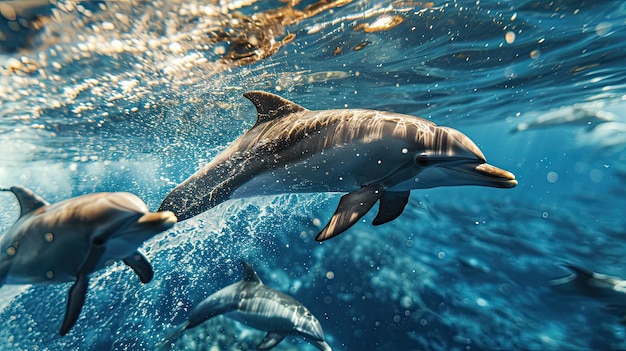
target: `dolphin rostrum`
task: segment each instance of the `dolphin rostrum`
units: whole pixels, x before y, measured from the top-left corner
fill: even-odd
[[[349,192],[341,198],[335,213],[324,229],[317,235],[316,240],[321,241],[334,237],[349,228],[368,212],[375,203],[380,201],[378,213],[372,224],[378,225],[394,220],[402,213],[408,201],[410,190],[457,185],[476,185],[510,189],[518,184],[513,174],[488,164],[479,148],[466,136],[455,129],[438,126],[427,120],[397,113],[360,109],[345,109],[312,111],[273,94],[251,90],[243,94],[256,106],[258,117],[256,124],[209,163],[171,191],[163,201],[159,210],[171,210],[182,221],[201,213],[229,199],[293,192]]]
[[[272,348],[282,341],[287,335],[294,335],[302,338],[322,351],[331,351],[330,347],[326,342],[322,328],[318,320],[306,307],[289,295],[268,287],[262,283],[254,270],[247,262],[243,261],[244,279],[228,286],[214,293],[202,301],[191,312],[189,319],[173,330],[171,334],[159,345],[159,349],[167,347],[185,330],[193,328],[214,317],[222,314],[253,328],[269,332],[256,348],[260,350],[267,350]]]
[[[85,300],[89,274],[110,265],[115,261],[122,260],[135,271],[143,283],[149,282],[153,276],[153,271],[149,262],[137,249],[144,241],[172,227],[177,220],[174,214],[170,211],[151,213],[144,202],[133,194],[122,192],[89,194],[73,198],[51,205],[28,189],[17,186],[0,190],[13,192],[20,204],[20,218],[0,239],[0,284],[50,284],[74,281],[69,291],[64,319],[60,331],[60,335],[65,335],[76,322]]]

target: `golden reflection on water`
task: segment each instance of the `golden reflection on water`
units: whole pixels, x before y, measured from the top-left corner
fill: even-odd
[[[36,47],[11,55],[0,68],[0,90],[5,100],[4,112],[27,120],[40,117],[42,111],[68,107],[68,115],[79,117],[101,107],[120,111],[126,116],[142,110],[177,103],[155,92],[154,86],[167,86],[170,93],[177,94],[187,86],[202,85],[233,66],[251,65],[274,54],[296,39],[296,35],[309,35],[338,25],[367,33],[386,31],[404,23],[404,14],[433,10],[432,2],[396,1],[384,5],[359,3],[359,8],[339,16],[332,15],[337,8],[351,4],[353,0],[321,0],[305,6],[298,0],[289,0],[273,9],[259,10],[264,3],[258,0],[222,1],[207,1],[157,0],[149,2],[137,0],[108,1],[97,4],[68,0],[46,9],[50,13],[37,37]],[[276,63],[269,62],[264,66],[242,71],[239,77],[213,79],[211,95],[230,89],[241,89],[237,82],[245,75],[254,81],[272,81],[277,89],[341,79],[353,75],[349,71],[289,72],[278,75],[267,69]],[[355,44],[336,44],[333,55],[362,50],[377,43],[365,38]],[[13,2],[3,2],[4,21],[15,16],[8,7]],[[316,16],[321,18],[292,29],[288,28]],[[100,116],[109,120],[114,112],[104,111]],[[197,98],[185,96],[190,101]]]
[[[246,14],[257,9],[261,2],[256,0],[194,2],[190,1],[154,1],[149,4],[139,1],[127,0],[100,3],[97,10],[91,11],[80,1],[65,1],[54,6],[37,45],[39,50],[62,44],[75,45],[64,60],[49,60],[53,69],[59,71],[68,63],[91,57],[93,53],[115,56],[126,53],[145,54],[149,51],[160,50],[173,54],[185,54],[191,51],[208,50],[221,57],[221,61],[229,66],[250,64],[270,56],[295,39],[296,33],[289,33],[286,27],[353,2],[352,0],[321,0],[299,9],[300,0],[287,0],[284,6]],[[306,34],[312,34],[339,21],[354,21],[354,30],[370,33],[389,30],[402,23],[405,19],[397,14],[410,11],[432,9],[433,2],[396,1],[384,7],[370,9],[351,15],[312,25]],[[4,74],[29,74],[48,64],[46,55],[41,63],[25,62],[18,58],[12,61]],[[2,9],[6,21],[13,22],[16,2],[3,2]],[[25,18],[20,18],[20,24],[25,28],[39,29],[43,20],[38,17],[30,22]],[[207,63],[200,57],[198,62],[184,62],[183,65]],[[41,1],[31,1],[33,13]],[[353,49],[362,50],[366,43]],[[23,3],[20,12],[25,12]]]

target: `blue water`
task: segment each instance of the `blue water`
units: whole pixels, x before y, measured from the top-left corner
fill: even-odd
[[[155,279],[145,286],[121,263],[93,274],[82,315],[68,336],[58,336],[70,284],[0,288],[0,348],[11,350],[150,350],[206,296],[241,278],[240,259],[250,261],[266,284],[297,297],[318,317],[333,350],[625,349],[626,331],[619,315],[606,312],[603,301],[551,288],[549,280],[568,274],[559,264],[566,260],[602,273],[625,277],[626,198],[626,4],[622,1],[436,1],[431,4],[409,1],[354,1],[294,20],[251,26],[285,3],[275,0],[232,9],[193,0],[182,5],[153,1],[130,5],[111,1],[104,7],[57,9],[29,46],[0,55],[0,187],[26,185],[51,203],[90,192],[127,191],[137,194],[155,211],[166,194],[250,127],[255,121],[255,109],[241,94],[247,90],[266,90],[313,109],[362,108],[389,110],[418,116],[461,130],[479,145],[490,163],[515,173],[520,185],[513,189],[462,187],[414,191],[405,212],[397,220],[379,227],[371,227],[372,214],[340,236],[320,244],[312,239],[336,209],[340,194],[302,194],[229,201],[152,239],[141,248],[154,267]],[[263,334],[221,317],[187,332],[177,344],[187,350],[249,350],[262,340]],[[214,27],[256,43],[272,37],[274,47],[238,48],[236,52],[252,53],[252,61],[222,59],[235,44],[211,39]],[[20,211],[11,193],[0,194],[0,234],[15,222]],[[276,349],[314,349],[299,339],[287,338]],[[390,28],[376,26],[395,16],[403,21]],[[597,114],[614,120],[589,124]],[[579,121],[567,121],[576,111],[583,111]],[[301,12],[314,0],[296,5]],[[296,37],[278,47],[289,33]],[[534,123],[551,116],[553,123]],[[531,126],[515,133],[519,124]]]

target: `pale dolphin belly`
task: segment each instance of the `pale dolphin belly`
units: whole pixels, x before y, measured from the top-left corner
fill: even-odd
[[[294,332],[294,327],[293,322],[285,316],[261,314],[256,311],[241,311],[237,310],[223,314],[227,317],[259,330],[266,331],[285,331]]]
[[[406,145],[390,140],[379,140],[366,143],[360,143],[325,149],[309,155],[305,154],[299,157],[294,162],[280,163],[275,167],[260,173],[250,180],[238,186],[231,194],[231,199],[253,196],[292,193],[339,192],[352,192],[373,181],[383,179],[393,172],[397,164],[405,162],[410,159]],[[308,150],[306,142],[302,142],[294,149],[299,150]],[[293,158],[293,154],[284,156],[279,154],[278,157]]]

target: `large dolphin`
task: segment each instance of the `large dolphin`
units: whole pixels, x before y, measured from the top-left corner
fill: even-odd
[[[268,332],[265,337],[256,348],[260,350],[267,350],[272,348],[282,341],[288,334],[301,337],[322,351],[331,351],[330,346],[326,343],[321,325],[305,306],[290,296],[274,289],[270,288],[263,284],[251,266],[244,260],[244,279],[228,286],[216,292],[205,299],[193,309],[188,320],[179,326],[159,345],[159,349],[167,347],[185,330],[196,327],[205,321],[219,315],[224,315],[254,328]]]
[[[397,113],[360,109],[347,109],[312,111],[273,94],[254,91],[243,93],[256,107],[258,116],[256,124],[209,163],[171,191],[161,204],[160,209],[173,211],[180,220],[186,220],[230,199],[252,196],[298,192],[346,192],[331,220],[315,239],[321,241],[334,237],[352,226],[380,200],[379,213],[372,224],[379,225],[397,218],[403,211],[408,201],[410,190],[443,186],[470,185],[509,188],[517,185],[514,175],[509,172],[487,164],[484,155],[470,139],[460,132],[451,128],[438,126],[427,120]]]
[[[13,192],[19,201],[21,211],[19,219],[0,239],[0,284],[50,284],[74,281],[68,295],[66,311],[60,332],[63,336],[70,330],[77,320],[85,300],[89,274],[110,265],[115,261],[122,260],[136,272],[143,283],[149,282],[153,276],[151,265],[137,249],[143,242],[156,234],[172,227],[177,220],[174,214],[170,211],[151,213],[143,201],[133,194],[122,192],[89,194],[73,198],[51,205],[28,189],[17,186],[0,190]]]

